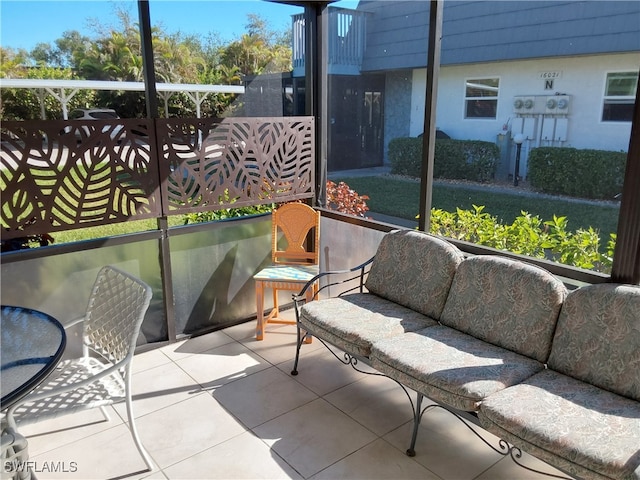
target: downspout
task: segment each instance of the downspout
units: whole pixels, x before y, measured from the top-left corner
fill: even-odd
[[[167,209],[162,194],[160,197],[162,214],[157,220],[157,226],[161,234],[159,242],[161,275],[164,307],[166,318],[167,334],[169,343],[176,341],[175,310],[172,277],[170,249],[168,234],[168,219],[166,213]],[[144,75],[147,118],[158,120],[158,107],[155,70],[154,64],[149,4],[149,0],[138,0],[138,6]],[[158,167],[159,187],[163,184],[162,169]],[[156,151],[160,152],[157,133],[156,136]],[[156,124],[154,120],[154,130]]]
[[[420,197],[418,230],[428,232],[430,228],[430,213],[432,204],[433,184],[433,172],[435,148],[437,85],[439,75],[443,16],[443,0],[430,0],[429,18],[429,23],[426,88],[425,101],[424,126]]]

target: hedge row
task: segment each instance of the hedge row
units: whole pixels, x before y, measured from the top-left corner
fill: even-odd
[[[627,154],[622,152],[556,147],[540,147],[531,150],[528,159],[528,177],[532,187],[546,193],[566,195],[576,197],[611,200],[622,191]]]
[[[494,177],[500,154],[498,147],[491,142],[464,140],[442,139],[435,139],[434,178],[462,179],[480,182],[487,182]],[[391,166],[391,173],[419,178],[421,174],[422,154],[422,138],[397,138],[390,141],[389,146],[389,158]]]

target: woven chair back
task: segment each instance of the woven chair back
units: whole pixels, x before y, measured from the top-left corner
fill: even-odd
[[[120,362],[128,356],[133,355],[137,339],[145,313],[152,297],[152,291],[150,287],[136,278],[111,266],[105,266],[99,271],[90,296],[85,319],[83,336],[85,348],[89,348],[114,364]]]
[[[273,212],[272,217],[272,261],[276,264],[307,264],[314,265],[319,263],[319,246],[320,212],[303,203],[297,202],[291,202],[283,205]]]

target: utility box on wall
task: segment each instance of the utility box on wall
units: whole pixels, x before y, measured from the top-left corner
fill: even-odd
[[[514,97],[513,104],[513,113],[520,116],[535,115],[568,115],[571,103],[571,95],[519,95]]]

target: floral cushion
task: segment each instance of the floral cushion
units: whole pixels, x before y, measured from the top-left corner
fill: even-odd
[[[438,323],[435,320],[412,310],[370,293],[358,293],[340,297],[318,300],[307,303],[301,307],[299,319],[303,329],[316,336],[326,340],[349,353],[365,357],[369,357],[372,343],[377,340],[407,332],[420,330]]]
[[[482,402],[478,415],[481,423],[487,430],[543,460],[572,474],[585,478],[640,479],[640,403],[550,370],[546,370],[537,374],[523,383],[491,395]]]
[[[468,411],[476,411],[481,401],[490,394],[525,380],[544,368],[543,364],[532,359],[487,343],[445,326],[435,326],[418,332],[405,334],[376,342],[373,346],[370,359],[374,368],[406,386],[422,393],[432,399],[458,409]]]
[[[431,235],[411,230],[400,230],[388,233],[383,238],[378,248],[366,282],[366,287],[370,292],[438,320],[447,297],[456,268],[464,258],[462,252],[449,242]]]
[[[566,288],[561,281],[545,270],[535,266],[503,257],[487,255],[478,255],[467,259],[457,268],[450,293],[440,319],[441,323],[493,344],[533,358],[541,362],[547,361],[560,309],[567,292]]]
[[[549,360],[549,368],[602,388],[640,401],[640,287],[615,284],[599,284],[579,288],[569,294],[562,308]]]

